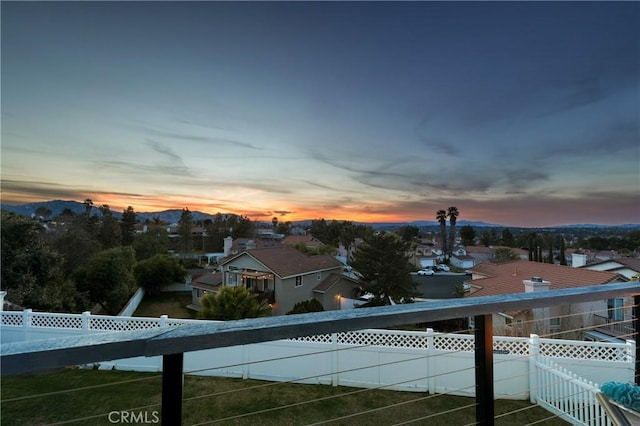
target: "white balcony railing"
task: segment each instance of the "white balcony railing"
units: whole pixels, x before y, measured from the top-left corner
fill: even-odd
[[[596,385],[567,387],[566,382],[601,375],[597,382],[607,379],[634,380],[638,367],[638,348],[633,341],[614,343],[583,342],[542,338],[492,337],[491,332],[491,312],[562,305],[579,301],[600,300],[627,295],[637,296],[640,292],[637,282],[505,297],[448,300],[435,304],[415,304],[229,322],[184,321],[167,319],[99,318],[86,314],[73,316],[30,312],[2,313],[2,345],[0,349],[3,375],[81,364],[99,364],[101,368],[137,369],[141,366],[163,373],[163,423],[180,425],[182,410],[182,374],[203,374],[285,381],[383,388],[476,396],[476,421],[480,424],[493,424],[493,398],[528,398],[562,416],[574,415],[592,404],[583,392],[592,392]],[[478,326],[473,335],[371,329],[468,317],[473,315]],[[558,388],[568,390],[563,398],[557,389],[552,392],[556,401],[545,392],[553,387],[553,382],[563,383]],[[562,405],[571,393],[579,396],[577,405]],[[552,370],[562,372],[553,379],[540,379]],[[123,331],[107,333],[114,328]],[[41,340],[46,335],[55,339]]]

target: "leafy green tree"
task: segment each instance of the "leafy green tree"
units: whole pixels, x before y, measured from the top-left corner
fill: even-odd
[[[105,204],[98,208],[102,214],[102,218],[97,228],[97,237],[101,244],[103,249],[113,248],[122,245],[122,232],[117,219],[113,215],[108,205]]]
[[[19,215],[2,210],[0,226],[1,232],[1,251],[0,288],[7,291],[8,299],[17,304],[28,308],[61,312],[74,312],[84,309],[82,297],[64,277],[64,259],[54,250],[46,244],[44,237],[44,230],[39,223]]]
[[[483,246],[488,247],[494,245],[496,245],[499,241],[496,230],[493,228],[489,228],[484,231],[480,237],[480,242]]]
[[[243,216],[231,215],[227,220],[227,224],[232,230],[232,234],[231,234],[233,238],[247,238],[252,237],[255,233],[255,225],[247,216]]]
[[[64,262],[64,272],[65,276],[71,275],[74,270],[87,263],[92,256],[101,250],[101,244],[87,227],[87,223],[83,215],[78,216],[67,216],[64,228],[59,232],[51,236],[51,240],[50,245],[63,256]]]
[[[135,234],[136,214],[132,206],[128,206],[124,211],[123,209],[122,217],[120,223],[122,239],[122,245],[131,245],[133,242]]]
[[[392,234],[375,234],[362,242],[355,251],[351,263],[353,267],[361,276],[360,280],[363,290],[374,294],[374,304],[390,304],[389,297],[396,303],[408,299],[417,295],[416,286],[410,274],[413,268],[409,261],[408,248],[408,243],[403,241]]]
[[[91,302],[100,304],[109,314],[116,315],[135,291],[136,285],[133,270],[136,262],[134,248],[121,246],[102,251],[93,256],[87,264],[74,272],[73,277],[79,290],[86,291]]]
[[[162,226],[151,225],[147,225],[147,232],[135,235],[132,245],[135,251],[137,260],[140,261],[144,260],[159,254],[166,254],[169,249],[169,238],[166,228]]]
[[[158,254],[148,259],[138,262],[134,268],[134,274],[138,286],[143,288],[149,295],[159,294],[164,287],[177,282],[183,282],[187,272],[177,258],[164,254]]]
[[[320,302],[316,299],[311,299],[296,303],[291,311],[287,312],[287,315],[296,314],[319,312],[324,311],[324,308]]]
[[[418,237],[419,233],[419,229],[417,226],[409,225],[408,225],[400,227],[397,231],[397,232],[404,241],[410,242],[414,240],[414,238]]]
[[[505,247],[500,247],[495,250],[493,256],[493,263],[503,263],[515,260],[519,257],[509,248]]]
[[[181,217],[178,224],[178,232],[180,240],[180,245],[182,252],[186,254],[192,250],[193,240],[192,230],[193,228],[193,218],[192,214],[187,207],[182,210]]]
[[[471,246],[474,245],[476,236],[475,230],[472,226],[468,225],[466,225],[460,228],[460,234],[461,240],[463,245],[467,246]]]
[[[35,211],[36,216],[39,218],[41,217],[44,221],[47,221],[48,217],[50,217],[52,213],[52,211],[48,208],[44,206],[39,206]]]
[[[515,240],[513,235],[510,229],[505,227],[502,231],[501,244],[508,247],[514,247]]]
[[[347,254],[347,258],[346,260],[349,264],[349,259],[348,255],[356,237],[357,237],[357,231],[352,222],[344,222],[339,235],[339,242],[345,247]]]
[[[223,287],[218,294],[209,293],[203,296],[200,300],[202,308],[198,314],[198,318],[226,321],[231,320],[237,320],[247,318],[256,318],[270,315],[271,310],[267,300],[258,301],[257,297],[253,295],[245,287]]]

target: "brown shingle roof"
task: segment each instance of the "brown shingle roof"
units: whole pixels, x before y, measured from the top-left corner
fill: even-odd
[[[198,278],[193,280],[191,284],[192,287],[200,288],[205,289],[213,289],[217,287],[222,284],[222,275],[219,271],[214,273],[207,273],[198,277]]]
[[[474,272],[487,277],[468,282],[474,286],[482,287],[468,296],[470,297],[508,294],[525,292],[523,281],[536,276],[551,282],[549,290],[604,284],[616,281],[627,281],[621,275],[609,272],[588,270],[587,269],[521,260],[499,264],[489,263],[483,263],[472,268]]]
[[[336,273],[332,273],[313,289],[313,292],[324,293],[341,280],[343,279],[351,282],[355,285],[359,284],[357,281],[347,276],[340,274]]]
[[[277,246],[271,248],[248,250],[233,257],[223,261],[223,265],[240,256],[249,255],[265,266],[277,275],[282,278],[318,271],[341,268],[341,263],[331,256],[325,255],[307,256],[296,249],[288,246]]]
[[[290,235],[285,237],[282,243],[287,245],[294,246],[297,244],[302,243],[307,247],[311,247],[315,248],[323,245],[323,243],[318,240],[314,237],[310,235]]]

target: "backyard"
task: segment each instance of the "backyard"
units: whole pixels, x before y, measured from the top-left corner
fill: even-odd
[[[163,315],[168,315],[169,318],[180,319],[191,319],[195,318],[195,312],[187,308],[191,301],[191,292],[164,292],[157,295],[145,295],[143,299],[133,315],[137,317],[150,317],[157,318]]]
[[[475,424],[474,400],[470,398],[384,390],[297,384],[196,376],[185,376],[183,417],[185,425],[198,424],[249,425],[305,425],[314,424],[351,425],[396,425],[400,424],[453,426]],[[113,424],[115,419],[124,424],[121,416],[159,424],[161,392],[161,376],[157,373],[146,373],[69,368],[45,373],[6,377],[2,378],[1,424],[6,425],[35,425],[61,422],[77,424],[106,425]],[[525,425],[532,424],[550,426],[567,424],[543,409],[524,401],[496,400],[496,425]]]

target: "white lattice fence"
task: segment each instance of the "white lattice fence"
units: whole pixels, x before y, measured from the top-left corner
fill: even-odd
[[[564,340],[544,339],[540,339],[540,354],[547,357],[573,359],[616,361],[628,361],[631,356],[631,344],[624,345],[613,343],[598,342],[596,345],[594,342],[568,341]]]

